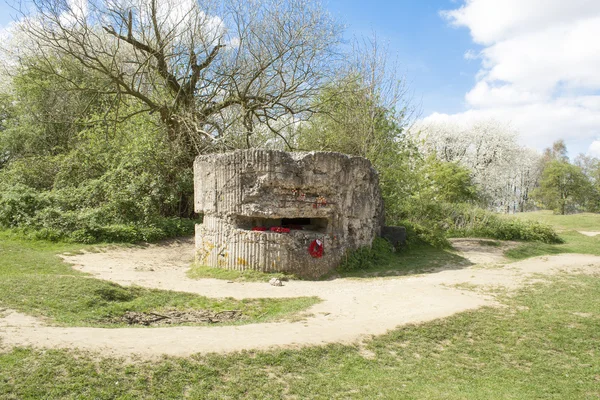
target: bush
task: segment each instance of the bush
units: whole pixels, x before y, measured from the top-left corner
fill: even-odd
[[[194,225],[192,201],[193,183],[191,162],[184,153],[170,147],[163,133],[147,119],[135,118],[120,125],[108,136],[103,126],[94,126],[78,132],[76,140],[66,147],[61,147],[58,155],[39,149],[20,152],[14,146],[7,149],[12,158],[0,168],[0,227],[17,229],[31,237],[50,240],[65,240],[84,243],[157,241],[164,238],[192,234]],[[17,125],[10,131],[15,143],[22,142],[30,131]],[[2,154],[2,143],[6,143],[6,132],[0,132],[0,154]]]
[[[398,225],[406,227],[406,233],[407,237],[406,241],[406,245],[410,247],[425,244],[438,248],[447,248],[451,247],[450,243],[447,239],[446,234],[447,232],[436,223],[432,221],[425,226],[421,224],[406,220],[400,222]]]
[[[489,211],[480,208],[462,204],[463,205],[446,205],[444,209],[448,216],[449,224],[448,235],[459,237],[483,237],[504,240],[515,240],[534,241],[546,243],[562,243],[562,240],[550,225],[534,221],[530,221],[504,217]]]
[[[563,243],[563,241],[553,229],[550,225],[544,224],[534,221],[527,221],[515,219],[507,219],[496,216],[492,218],[485,224],[475,225],[467,228],[453,229],[448,231],[449,236],[462,237],[483,237],[504,240],[519,240],[540,242],[549,244],[558,243]]]
[[[341,272],[349,272],[361,270],[366,270],[374,267],[389,260],[394,252],[394,248],[388,240],[378,237],[373,240],[372,245],[347,252],[343,260],[337,270]]]
[[[19,184],[12,186],[0,183],[0,226],[6,228],[17,228],[25,235],[33,238],[54,241],[62,240],[83,243],[114,242],[153,242],[166,238],[193,234],[196,221],[188,218],[166,217],[150,213],[135,219],[126,215],[115,213],[107,206],[92,208],[76,208],[65,197],[74,191],[41,191]]]
[[[9,227],[15,227],[25,225],[34,217],[37,211],[47,206],[47,201],[32,188],[21,184],[8,185],[0,183],[0,226]]]
[[[422,241],[437,247],[445,247],[449,245],[446,237],[480,237],[504,240],[515,240],[534,241],[546,243],[562,243],[562,240],[550,225],[537,222],[504,217],[493,212],[468,204],[454,204],[439,202],[415,202],[405,204],[401,214],[402,220],[397,224],[402,224],[407,227],[408,243]]]

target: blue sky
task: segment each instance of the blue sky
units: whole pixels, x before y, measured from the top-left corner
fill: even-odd
[[[396,57],[413,93],[414,101],[420,104],[421,115],[425,123],[452,123],[468,125],[483,119],[494,119],[511,125],[520,135],[521,144],[541,150],[559,138],[565,140],[572,156],[580,152],[600,156],[600,40],[600,0],[359,0],[325,0],[330,11],[347,26],[346,37],[370,35],[375,30],[379,41],[389,45],[390,58]],[[0,0],[0,27],[5,27],[16,13]],[[440,14],[443,9],[448,11],[445,17]]]
[[[6,4],[7,3],[3,1],[1,2],[0,3],[0,25],[4,27],[7,24],[12,20],[12,16],[15,14],[13,10]]]
[[[467,30],[450,27],[439,15],[439,10],[455,8],[457,4],[450,0],[439,0],[415,1],[373,0],[369,2],[354,0],[329,0],[328,4],[330,11],[347,25],[346,37],[371,35],[373,31],[377,32],[378,40],[389,45],[392,52],[391,57],[398,57],[401,71],[405,73],[415,96],[415,100],[421,103],[423,115],[428,115],[435,111],[447,113],[459,112],[464,109],[464,94],[474,85],[474,76],[478,69],[478,63],[465,60],[463,56],[466,50],[474,47]],[[6,26],[17,13],[3,1],[0,6],[0,26]]]
[[[470,124],[483,119],[494,119],[508,124],[519,133],[521,143],[540,150],[558,139],[565,139],[572,158],[580,152],[600,156],[600,41],[600,1],[578,0],[431,0],[424,1],[394,0],[329,0],[330,10],[348,24],[347,34],[368,35],[374,29],[380,38],[387,41],[402,65],[417,99],[421,100],[422,116],[428,123],[445,123]],[[451,12],[443,17],[442,10]]]
[[[330,11],[347,24],[347,36],[358,35],[370,36],[375,30],[379,41],[389,44],[392,58],[397,57],[417,100],[421,103],[423,116],[434,112],[453,113],[465,110],[464,96],[475,83],[474,78],[479,68],[479,62],[466,60],[463,56],[467,50],[480,47],[472,42],[468,30],[451,27],[440,15],[440,10],[456,9],[456,2],[449,0],[412,1],[408,0],[373,0],[369,1],[349,0],[329,0]]]

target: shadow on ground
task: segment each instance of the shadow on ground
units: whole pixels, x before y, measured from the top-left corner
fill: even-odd
[[[452,249],[443,249],[437,248],[424,244],[419,244],[400,249],[399,251],[393,254],[387,262],[382,263],[376,267],[365,270],[346,272],[336,272],[325,279],[332,279],[349,277],[358,278],[365,278],[395,276],[401,276],[434,272],[441,270],[456,269],[462,269],[475,264],[470,260],[458,254]]]

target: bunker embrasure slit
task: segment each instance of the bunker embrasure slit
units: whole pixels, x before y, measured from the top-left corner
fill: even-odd
[[[235,220],[235,227],[238,229],[253,231],[268,231],[272,228],[286,228],[290,230],[309,231],[311,232],[326,233],[329,226],[329,222],[327,218],[274,218],[252,217],[238,216]]]

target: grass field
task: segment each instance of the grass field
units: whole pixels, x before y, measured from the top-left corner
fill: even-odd
[[[545,223],[553,226],[557,230],[561,231],[570,230],[593,231],[600,231],[600,213],[584,213],[568,215],[556,215],[551,211],[545,210],[543,211],[520,213],[508,216],[524,219],[527,219]]]
[[[505,255],[510,258],[516,260],[537,256],[565,253],[574,253],[600,255],[600,235],[594,237],[586,236],[577,231],[600,231],[600,214],[585,213],[570,215],[555,215],[550,211],[540,211],[536,212],[521,213],[509,217],[514,218],[530,219],[550,224],[559,232],[564,244],[548,244],[536,242],[524,243],[518,247],[507,251]]]
[[[254,299],[248,300],[214,299],[187,293],[147,289],[139,287],[126,287],[96,279],[74,270],[58,258],[57,254],[80,251],[84,246],[25,240],[4,230],[0,235],[0,307],[8,308],[32,315],[47,318],[54,324],[66,326],[93,326],[116,327],[124,325],[112,322],[127,311],[144,312],[159,312],[166,309],[186,310],[191,309],[199,309],[217,312],[225,310],[240,310],[244,316],[238,323],[263,322],[285,317],[290,317],[318,302],[318,298],[308,297],[289,299]]]
[[[39,398],[68,399],[88,398],[101,399],[183,399],[344,399],[348,398],[421,399],[598,399],[600,395],[600,345],[598,341],[598,327],[600,323],[600,276],[564,277],[527,287],[514,296],[503,298],[506,307],[483,309],[420,325],[397,329],[386,335],[368,340],[361,346],[334,345],[296,350],[280,350],[264,352],[245,352],[226,356],[214,355],[186,358],[166,358],[152,362],[130,362],[77,352],[16,349],[0,355],[0,399],[35,399]]]
[[[513,249],[506,251],[505,255],[511,259],[518,260],[537,256],[558,254],[565,253],[574,253],[600,255],[600,236],[589,237],[575,231],[567,231],[559,233],[566,243],[560,244],[549,244],[533,242],[529,243],[524,243]]]

